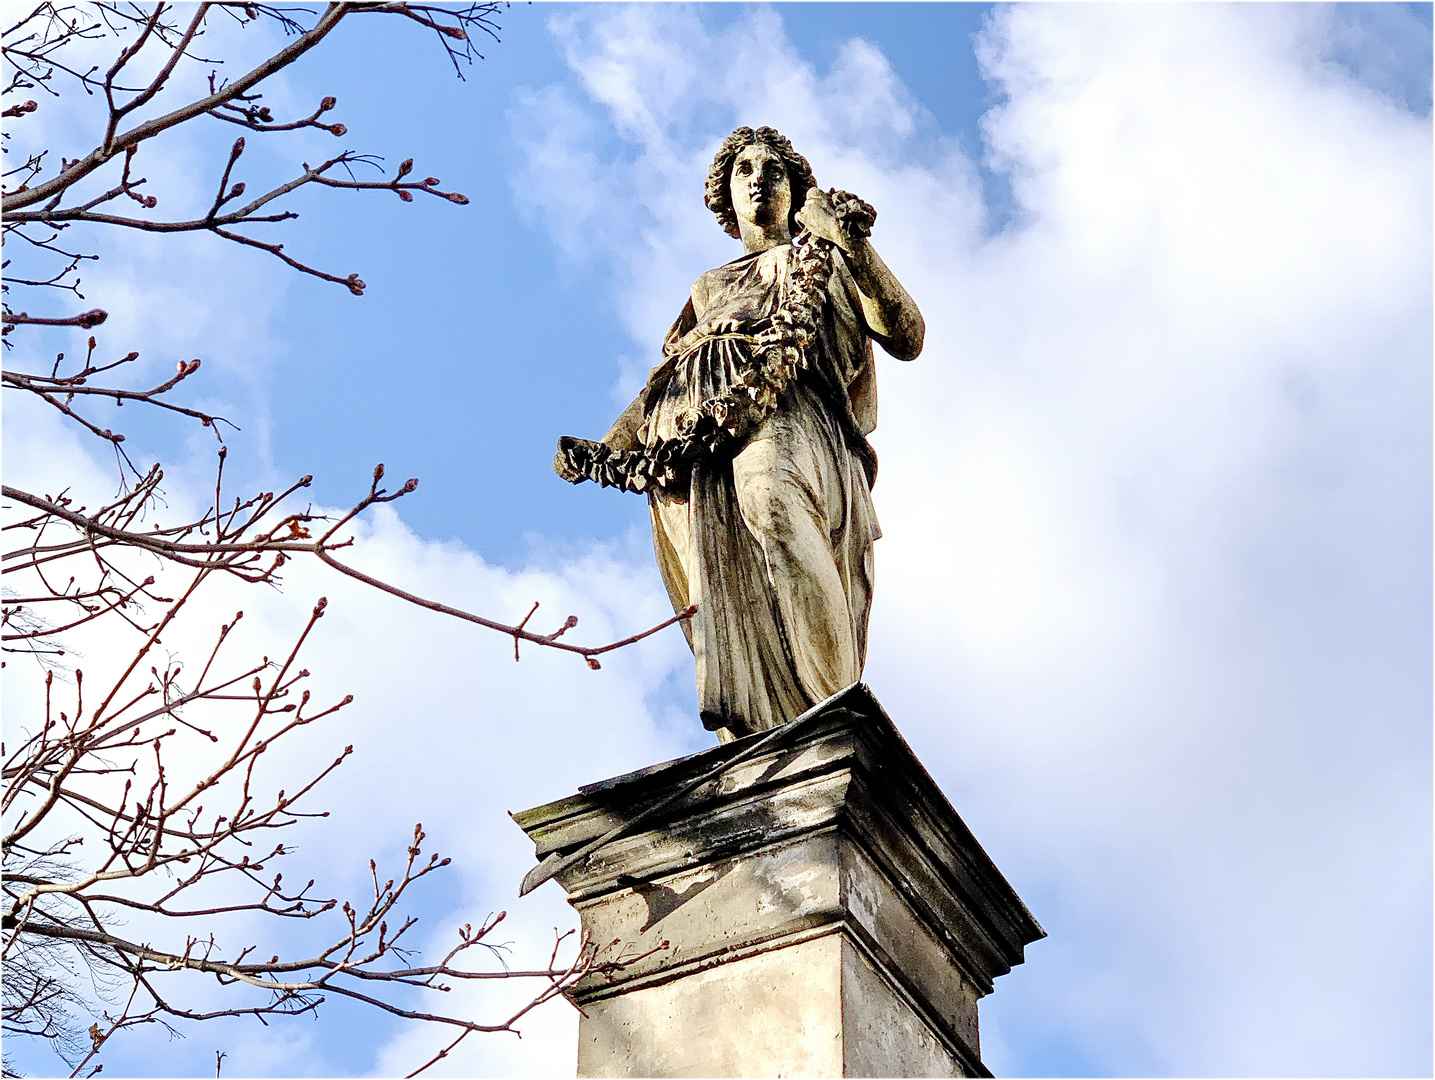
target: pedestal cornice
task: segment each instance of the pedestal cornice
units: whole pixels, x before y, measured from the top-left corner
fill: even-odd
[[[586,979],[573,994],[582,1007],[697,975],[791,946],[818,950],[817,939],[839,935],[844,986],[870,978],[915,1015],[956,1064],[956,1075],[981,1075],[975,1005],[1044,933],[865,687],[858,684],[806,722],[790,725],[757,753],[556,876],[596,941],[622,939],[634,953],[654,952],[616,975]],[[538,857],[575,851],[771,733],[766,733],[584,787],[575,795],[513,816],[535,843]]]

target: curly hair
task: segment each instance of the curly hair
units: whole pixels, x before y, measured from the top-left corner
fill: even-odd
[[[740,233],[729,190],[734,159],[748,145],[762,144],[774,151],[784,163],[788,174],[791,196],[789,227],[796,233],[795,215],[803,206],[807,192],[815,183],[811,168],[806,158],[794,150],[790,141],[773,128],[764,126],[757,129],[742,127],[736,130],[723,141],[710,168],[705,187],[705,205],[715,213],[719,223],[730,236],[738,238]]]

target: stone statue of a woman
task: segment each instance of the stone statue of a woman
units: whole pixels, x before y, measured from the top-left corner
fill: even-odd
[[[872,339],[897,359],[914,359],[923,348],[924,324],[920,311],[868,241],[876,211],[852,194],[817,189],[808,162],[773,128],[743,128],[724,140],[709,171],[705,201],[728,233],[742,241],[745,255],[698,277],[643,391],[599,443],[564,437],[554,463],[558,475],[575,483],[585,479],[648,495],[658,566],[676,611],[695,603],[697,614],[684,624],[696,661],[699,707],[704,724],[723,741],[778,725],[860,678],[864,661],[872,588],[873,542],[881,535],[870,496],[877,460],[865,436],[876,426]]]

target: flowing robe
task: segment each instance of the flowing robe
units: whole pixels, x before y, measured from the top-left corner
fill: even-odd
[[[876,404],[871,345],[856,284],[841,257],[836,255],[805,368],[772,412],[748,434],[736,455],[697,461],[687,491],[676,494],[655,489],[649,493],[655,550],[660,571],[676,611],[694,602],[699,611],[684,627],[696,659],[699,708],[704,724],[725,739],[777,726],[858,679],[864,665],[873,573],[872,543],[881,535],[870,495],[877,460],[865,436],[875,427]],[[728,389],[750,352],[749,336],[767,327],[787,291],[795,249],[782,245],[738,259],[701,276],[665,343],[665,361],[649,375],[637,438],[647,446],[675,437],[678,414]],[[713,326],[729,318],[740,321],[737,334]]]

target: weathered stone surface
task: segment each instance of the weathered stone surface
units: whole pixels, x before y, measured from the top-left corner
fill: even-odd
[[[959,1061],[934,1034],[930,1026],[893,990],[892,980],[879,972],[867,956],[844,937],[841,944],[843,1077],[960,1077],[986,1072]],[[972,1035],[971,1047],[975,1049],[975,1000],[971,1001]]]
[[[843,1072],[841,936],[831,934],[776,950],[761,952],[718,967],[697,970],[685,977],[583,1005],[587,1017],[580,1021],[578,1075],[585,1077],[637,1076],[684,1077],[842,1076]]]
[[[623,940],[631,953],[651,953],[613,977],[586,979],[574,995],[588,1015],[580,1023],[579,1075],[987,1076],[979,1055],[977,1002],[1043,933],[864,686],[856,686],[815,717],[773,735],[761,752],[556,876],[596,941]],[[542,855],[577,850],[764,737],[752,737],[588,787],[575,796],[515,815]]]
[[[709,173],[704,200],[747,253],[696,279],[641,393],[599,441],[563,437],[553,464],[560,477],[647,494],[658,567],[676,612],[694,606],[684,630],[694,651],[699,713],[705,725],[726,739],[773,728],[861,678],[866,653],[874,542],[881,535],[869,489],[876,476],[876,456],[867,440],[877,421],[873,342],[900,359],[914,359],[922,350],[926,326],[916,304],[871,245],[876,209],[850,193],[820,189],[807,162],[777,130],[742,127],[722,142]]]

